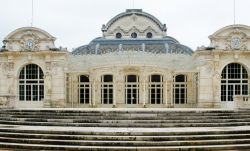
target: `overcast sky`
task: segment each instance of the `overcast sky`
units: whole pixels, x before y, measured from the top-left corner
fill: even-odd
[[[181,43],[190,47],[195,50],[199,46],[203,45],[208,46],[209,42],[208,36],[224,26],[230,25],[234,23],[234,13],[233,0],[34,0],[34,15],[33,26],[40,28],[48,32],[57,38],[56,43],[57,47],[62,46],[67,47],[69,51],[79,46],[87,44],[94,38],[102,36],[101,28],[102,24],[106,24],[111,18],[127,9],[135,8],[142,9],[146,12],[151,14],[167,25],[167,35],[176,38]],[[32,25],[31,24],[31,8],[32,0],[0,0],[0,40],[2,41],[9,33],[18,28]],[[250,0],[236,0],[236,23],[250,25]]]

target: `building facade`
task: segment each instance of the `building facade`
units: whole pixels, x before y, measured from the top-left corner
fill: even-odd
[[[250,47],[250,27],[245,25],[239,25],[239,24],[227,26],[217,31],[210,36],[211,43],[209,47],[200,47],[195,51],[186,46],[181,44],[175,39],[166,34],[167,30],[166,25],[161,23],[157,18],[139,9],[129,9],[111,19],[107,24],[103,25],[102,30],[103,36],[93,40],[87,45],[81,46],[71,52],[64,48],[54,46],[55,37],[43,30],[33,27],[28,27],[20,28],[10,33],[3,41],[3,46],[0,53],[0,105],[5,106],[19,108],[28,107],[65,107],[72,108],[95,107],[105,107],[109,108],[116,107],[163,107],[167,108],[178,107],[184,107],[195,108],[199,107],[218,108],[225,108],[240,107],[248,105],[249,89]]]

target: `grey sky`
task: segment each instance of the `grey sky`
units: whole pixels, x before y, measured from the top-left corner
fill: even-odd
[[[34,0],[34,19],[33,26],[40,28],[48,32],[57,38],[56,43],[57,47],[61,46],[66,47],[70,50],[79,46],[87,44],[93,39],[102,35],[101,28],[102,24],[106,24],[111,18],[129,8],[139,8],[148,13],[152,14],[163,23],[165,23],[168,29],[167,34],[177,39],[179,42],[188,46],[195,50],[198,46],[205,45],[209,45],[209,40],[207,37],[217,30],[227,25],[233,24],[233,0],[134,0],[134,6],[133,4],[133,0]],[[31,25],[31,0],[0,0],[0,40],[2,41],[6,35],[18,28]],[[250,25],[250,8],[249,10],[250,0],[236,0],[236,23]]]

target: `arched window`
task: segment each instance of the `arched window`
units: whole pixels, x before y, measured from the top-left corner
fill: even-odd
[[[236,63],[233,63],[229,64],[225,67],[224,68],[221,75],[221,101],[233,101],[233,96],[236,95],[248,95],[248,75],[247,70],[240,64]]]
[[[174,83],[174,87],[173,92],[174,90],[173,96],[175,105],[176,104],[186,104],[187,102],[187,76],[185,75],[177,75],[176,77],[175,75]]]
[[[103,75],[101,78],[101,103],[104,104],[113,104],[113,76],[111,75]]]
[[[78,86],[79,94],[79,103],[82,104],[88,104],[90,103],[91,95],[90,84],[89,77],[86,75],[80,75],[79,78],[79,88]]]
[[[125,96],[126,104],[139,104],[139,76],[135,75],[127,75],[125,78]]]
[[[162,104],[163,100],[163,77],[160,75],[151,75],[149,78],[149,98],[150,104]]]
[[[42,70],[38,65],[34,64],[29,64],[22,68],[22,69],[19,76],[19,100],[22,101],[40,101],[44,99],[44,75]]]

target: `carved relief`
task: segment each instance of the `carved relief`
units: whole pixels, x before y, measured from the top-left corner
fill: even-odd
[[[217,79],[221,79],[221,76],[219,72],[217,71],[215,71],[213,76]]]
[[[40,40],[38,36],[33,32],[29,30],[30,31],[26,31],[21,38],[20,42],[21,46],[21,50],[24,51],[35,51],[39,50],[39,46],[38,44]]]
[[[0,106],[7,106],[7,105],[9,102],[7,97],[0,97]]]
[[[51,69],[51,62],[46,62],[45,64],[47,72],[48,71],[52,70]]]
[[[128,67],[123,70],[125,73],[137,72],[140,72],[140,69],[137,67]]]
[[[245,33],[237,28],[235,29],[227,36],[225,46],[226,44],[226,49],[229,50],[247,50],[247,38]]]
[[[14,62],[4,62],[6,63],[1,63],[1,64],[3,71],[4,74],[9,77],[14,74],[11,73],[13,73],[14,67]]]
[[[46,72],[45,77],[45,82],[46,80],[45,85],[45,90],[47,94],[47,95],[51,95],[52,92],[51,87],[52,89],[51,84],[52,81],[51,72]]]
[[[53,75],[56,75],[57,73],[58,68],[59,64],[56,62],[51,62],[51,71]]]
[[[121,26],[119,26],[113,30],[108,33],[113,34],[117,34],[115,33],[120,32],[126,35],[130,35],[131,32],[144,33],[148,32],[157,33],[157,31],[153,29],[153,28],[149,26],[144,29],[140,29],[135,26],[134,26],[127,30],[121,28]]]
[[[13,91],[14,87],[14,72],[13,74],[14,70],[14,62],[4,62],[6,63],[1,63],[1,64],[3,71],[4,74],[7,78],[7,82],[8,80],[7,85],[7,89],[9,94],[14,94],[14,89]]]

